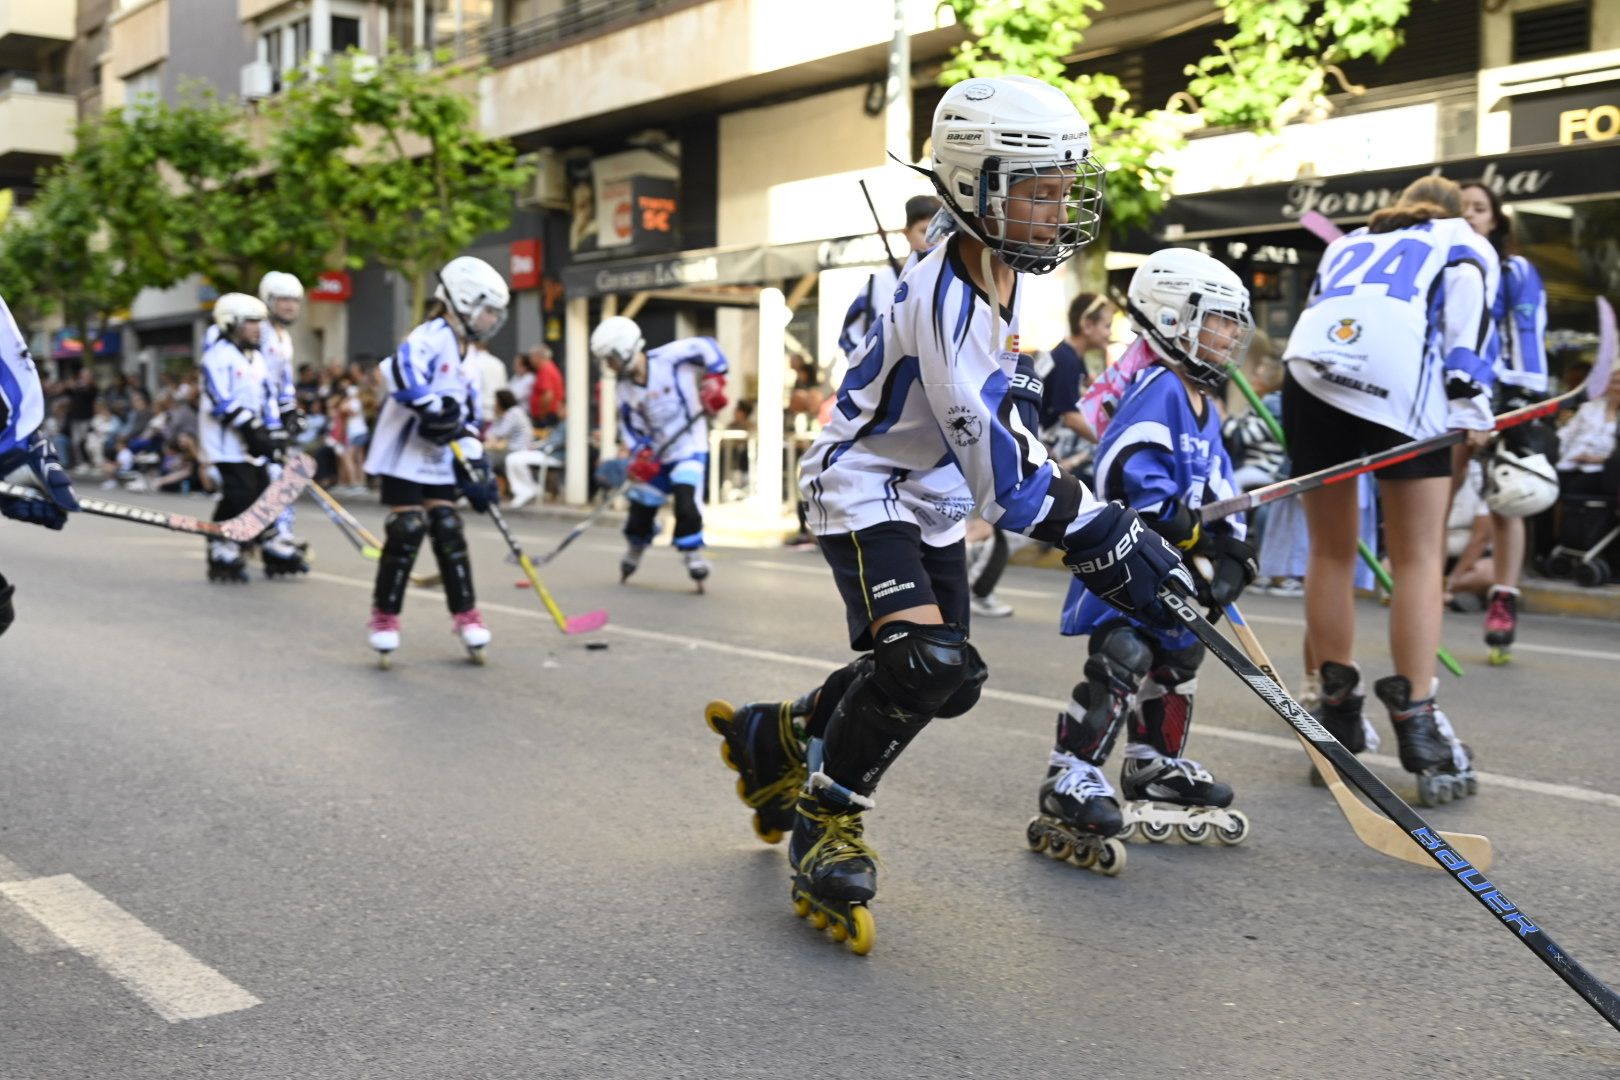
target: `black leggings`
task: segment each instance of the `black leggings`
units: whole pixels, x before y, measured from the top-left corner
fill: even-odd
[[[219,523],[237,516],[250,508],[269,483],[268,471],[262,466],[247,462],[217,463],[221,479],[221,497],[215,507],[212,520]]]

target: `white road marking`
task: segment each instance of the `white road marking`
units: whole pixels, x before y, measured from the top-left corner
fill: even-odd
[[[202,1018],[251,1008],[261,1001],[159,934],[73,876],[66,874],[0,883],[0,893],[72,949],[77,950],[171,1023]]]
[[[631,638],[686,648],[697,648],[769,662],[814,670],[825,674],[842,665],[844,661],[807,657],[698,637],[647,630],[610,622],[603,630]],[[1497,787],[1620,809],[1620,795],[1569,785],[1552,783],[1482,771],[1478,773],[1481,782]],[[1225,728],[1201,722],[1197,731],[1210,737],[1282,750],[1299,751],[1297,740],[1289,737]],[[1051,711],[1066,708],[1066,701],[986,687],[981,697]],[[480,610],[549,621],[550,617],[542,608],[519,608],[497,603],[479,603]],[[373,583],[312,570],[308,577],[363,590],[373,588]],[[1373,766],[1400,768],[1398,758],[1372,753],[1360,759]],[[1245,615],[1249,622],[1267,621],[1303,625],[1302,621]],[[1004,733],[1046,738],[1046,734],[1003,728]],[[438,593],[412,588],[411,593],[437,599]],[[1548,650],[1567,653],[1574,650]]]
[[[63,942],[6,898],[0,896],[0,936],[6,937],[26,953],[33,955],[68,948]],[[33,876],[0,855],[0,882],[22,880]]]

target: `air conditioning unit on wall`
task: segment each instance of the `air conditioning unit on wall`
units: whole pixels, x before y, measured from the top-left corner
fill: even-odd
[[[532,166],[535,170],[527,189],[518,195],[518,206],[526,208],[567,209],[571,204],[568,191],[567,172],[561,156],[551,149],[544,149],[522,156],[521,161]]]
[[[273,92],[273,74],[270,64],[263,60],[256,60],[242,66],[240,70],[240,96],[245,100],[261,99],[271,96]]]

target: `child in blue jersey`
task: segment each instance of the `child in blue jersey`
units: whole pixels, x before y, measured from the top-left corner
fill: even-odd
[[[1245,523],[1236,517],[1201,527],[1199,507],[1237,494],[1231,463],[1220,437],[1221,420],[1212,395],[1225,384],[1227,362],[1240,359],[1253,328],[1247,292],[1237,275],[1207,255],[1184,249],[1167,249],[1150,256],[1130,281],[1126,310],[1157,359],[1129,385],[1097,448],[1095,485],[1099,497],[1122,500],[1164,538],[1195,557],[1200,599],[1214,609],[1236,599],[1257,573],[1254,550],[1245,542]],[[1156,826],[1185,822],[1200,839],[1211,825],[1240,840],[1248,825],[1239,813],[1208,812],[1231,805],[1233,790],[1183,754],[1188,739],[1197,674],[1205,648],[1187,629],[1156,627],[1122,613],[1079,581],[1071,583],[1060,621],[1063,635],[1090,635],[1084,676],[1057,722],[1056,741],[1039,795],[1040,817],[1031,827],[1031,842],[1090,851],[1128,825],[1102,767],[1128,718],[1130,724],[1120,786],[1134,816]],[[1155,814],[1147,805],[1155,802],[1198,812]],[[1110,872],[1120,850],[1111,844],[1101,868]]]
[[[1542,281],[1534,265],[1516,251],[1512,221],[1505,214],[1498,194],[1482,181],[1462,183],[1462,215],[1465,221],[1491,244],[1501,260],[1501,274],[1496,294],[1491,300],[1491,328],[1483,356],[1496,370],[1495,412],[1500,413],[1518,409],[1545,398],[1549,386],[1544,338],[1547,324],[1547,300]],[[1516,635],[1518,587],[1526,551],[1525,518],[1491,509],[1493,584],[1485,617],[1485,637],[1493,662],[1505,660]],[[1553,452],[1558,444],[1547,423],[1537,421],[1508,429],[1500,437],[1500,447],[1516,466],[1520,457]],[[1468,449],[1460,446],[1453,455],[1453,493],[1467,474]]]
[[[682,555],[688,573],[700,592],[712,568],[703,553],[702,492],[708,459],[708,419],[729,404],[724,387],[729,363],[713,338],[686,337],[648,351],[637,323],[617,315],[604,320],[591,335],[591,352],[616,373],[619,423],[631,456],[626,470],[633,483],[628,492],[630,508],[624,530],[629,545],[620,565],[621,584],[635,572],[645,551],[655,538],[657,510],[671,497],[675,505],[673,545]]]
[[[0,480],[26,465],[46,498],[38,499],[0,495],[0,516],[59,530],[66,524],[66,513],[80,508],[70,480],[42,428],[46,404],[37,371],[26,342],[2,296],[0,299]],[[0,634],[12,623],[14,586],[0,575]]]
[[[1015,76],[968,80],[947,90],[934,115],[930,180],[960,229],[905,271],[891,303],[851,359],[828,424],[801,460],[800,489],[809,501],[808,521],[844,602],[849,644],[860,656],[798,702],[733,708],[717,701],[707,713],[712,727],[726,738],[725,760],[743,774],[738,791],[756,811],[756,828],[769,841],[789,827],[795,910],[847,937],[856,953],[872,947],[873,923],[865,905],[876,893],[875,854],[864,838],[864,814],[883,775],[933,718],[961,716],[973,707],[989,671],[967,638],[970,608],[963,539],[966,519],[976,512],[998,527],[1060,545],[1073,572],[1120,610],[1169,624],[1160,594],[1170,577],[1185,578],[1179,554],[1122,503],[1105,503],[1051,460],[1038,436],[1039,381],[1017,340],[1025,274],[1049,273],[1092,239],[1098,226],[1102,171],[1090,154],[1090,131],[1064,93],[1036,79]],[[794,720],[804,720],[809,747],[802,753],[793,738]]]

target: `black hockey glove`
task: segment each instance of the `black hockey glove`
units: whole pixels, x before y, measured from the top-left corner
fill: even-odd
[[[1237,600],[1258,574],[1257,555],[1255,549],[1244,541],[1225,534],[1206,534],[1205,542],[1200,546],[1200,553],[1208,561],[1210,572],[1207,578],[1197,572],[1198,561],[1192,562],[1198,582],[1197,596],[1201,604],[1216,611]]]
[[[54,530],[63,529],[67,519],[67,513],[62,507],[46,498],[16,497],[0,494],[0,515],[16,520],[39,525]]]
[[[492,474],[488,457],[481,455],[475,458],[456,457],[453,461],[457,485],[466,497],[473,510],[478,513],[488,513],[492,504],[498,502],[499,496],[498,488]]]
[[[1159,626],[1177,626],[1176,620],[1159,598],[1159,591],[1172,580],[1190,595],[1196,588],[1176,549],[1158,533],[1146,527],[1135,511],[1121,503],[1109,503],[1091,521],[1066,537],[1063,562],[1092,593],[1125,614]]]
[[[452,398],[441,398],[438,411],[419,410],[418,433],[425,439],[439,446],[446,446],[452,441],[463,434],[463,411],[459,402]]]
[[[281,422],[291,439],[295,439],[303,433],[307,426],[307,418],[305,413],[295,405],[289,405],[282,408],[280,415]]]
[[[281,461],[290,442],[286,428],[268,428],[260,421],[254,420],[240,429],[245,447],[251,456],[265,458],[272,461]]]
[[[25,443],[0,459],[0,477],[23,465],[27,466],[41,490],[55,506],[67,511],[78,511],[80,506],[69,475],[57,456],[54,446],[41,430],[36,430]],[[59,523],[51,528],[61,528]]]

